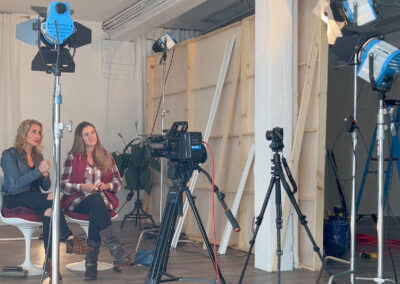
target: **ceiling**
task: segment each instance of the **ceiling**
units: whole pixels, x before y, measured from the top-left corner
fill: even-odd
[[[117,13],[138,1],[138,0],[67,0],[70,4],[71,8],[74,12],[73,16],[74,20],[102,22]],[[0,0],[0,11],[3,12],[18,13],[32,15],[36,15],[29,7],[34,6],[48,7],[51,1],[47,0]]]
[[[254,14],[255,4],[255,0],[188,0],[183,0],[119,0],[68,0],[74,13],[72,17],[77,21],[86,21],[103,22],[110,19],[115,15],[135,4],[147,5],[152,2],[169,3],[177,3],[172,12],[166,12],[171,14],[170,17],[164,15],[161,22],[156,20],[155,27],[171,28],[200,31],[203,34],[239,20],[250,15]],[[30,6],[48,7],[51,1],[47,0],[0,0],[0,12],[18,13],[22,14],[35,15],[35,13],[31,10]],[[177,7],[179,11],[179,6],[188,6],[188,2],[190,7],[185,7],[180,14],[176,12]],[[152,11],[156,16],[158,11]]]

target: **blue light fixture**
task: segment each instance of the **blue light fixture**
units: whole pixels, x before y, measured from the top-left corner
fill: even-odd
[[[343,2],[343,7],[348,21],[358,26],[362,26],[369,23],[373,21],[376,21],[377,17],[372,0],[348,0]],[[354,8],[355,4],[357,7],[357,17],[355,14]]]
[[[75,64],[73,60],[73,56],[76,48],[89,44],[92,38],[92,33],[90,29],[77,22],[74,22],[71,16],[73,13],[68,2],[52,1],[48,8],[36,6],[30,8],[38,14],[38,19],[31,19],[25,22],[18,24],[16,28],[16,38],[33,46],[37,46],[39,50],[32,62],[32,70],[37,71],[45,71],[46,73],[59,72],[75,72]],[[73,54],[69,53],[73,49]]]
[[[71,17],[70,4],[67,2],[59,2],[53,1],[48,8],[47,13],[47,17],[45,21],[41,23],[41,30],[44,38],[48,43],[53,44],[57,44],[62,45],[67,39],[71,37],[75,30],[74,22]]]
[[[369,60],[371,53],[373,56],[373,74],[375,82],[377,87],[387,87],[387,85],[391,83],[393,76],[400,72],[400,50],[388,43],[376,37],[373,37],[364,43],[364,44],[358,55],[359,57],[360,66],[358,70],[357,75],[361,78],[371,83],[369,78],[370,74],[370,67]]]

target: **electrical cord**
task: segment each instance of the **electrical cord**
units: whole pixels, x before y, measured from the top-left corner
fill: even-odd
[[[213,191],[212,198],[212,208],[213,232],[213,236],[214,242],[213,246],[214,250],[214,256],[216,264],[216,268],[218,279],[218,283],[223,283],[221,282],[221,278],[220,271],[218,261],[218,256],[216,242],[217,241],[216,234],[216,229],[215,208],[215,197],[216,193],[215,186],[215,164],[214,155],[212,149],[212,148],[207,142],[203,141],[203,142],[206,146],[210,152],[212,161],[212,187]]]

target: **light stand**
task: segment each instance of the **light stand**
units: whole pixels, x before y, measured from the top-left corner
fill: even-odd
[[[65,126],[70,132],[73,126],[71,121],[66,125],[60,122],[60,106],[62,99],[60,81],[61,71],[66,72],[75,72],[75,64],[69,50],[74,50],[79,47],[91,43],[91,30],[88,28],[72,20],[70,5],[68,2],[62,2],[52,1],[48,9],[44,7],[31,6],[32,10],[38,13],[39,17],[37,20],[32,19],[17,25],[17,39],[38,47],[39,51],[33,60],[31,68],[35,71],[44,71],[49,74],[53,73],[55,77],[54,82],[53,105],[52,121],[53,125],[53,158],[55,182],[51,224],[52,260],[52,270],[54,276],[51,281],[53,284],[58,283],[59,265],[59,230],[60,208],[60,176],[61,168],[60,164],[62,131]],[[41,46],[42,41],[46,46]]]
[[[350,270],[347,272],[350,273],[351,284],[355,284],[355,260],[356,238],[356,233],[355,235],[356,227],[356,208],[355,204],[356,196],[356,174],[357,166],[356,168],[357,145],[358,141],[357,132],[355,128],[352,133],[352,167],[352,180],[351,203],[350,226]],[[357,124],[357,61],[357,55],[355,51],[353,61],[354,66],[353,87],[354,85],[353,94],[353,119]],[[356,16],[357,14],[357,4],[355,4],[354,9]]]
[[[163,49],[163,53],[160,62],[161,65],[162,63],[162,101],[161,122],[161,130],[164,135],[165,125],[165,116],[166,112],[165,107],[166,83],[166,67],[167,51],[166,47],[164,48]],[[160,219],[159,219],[161,223],[162,219],[162,215],[163,197],[163,187],[164,173],[163,175],[164,169],[164,159],[162,156],[160,159]]]
[[[156,40],[151,49],[155,52],[162,52],[162,56],[160,60],[160,64],[162,64],[162,95],[161,99],[162,103],[161,122],[161,126],[162,134],[165,135],[165,116],[166,112],[165,107],[166,83],[166,76],[167,78],[166,69],[166,65],[167,53],[171,48],[175,46],[177,42],[173,36],[168,32],[157,40]],[[161,156],[160,179],[160,223],[162,220],[162,210],[163,196],[164,164],[164,160]]]
[[[60,120],[60,106],[62,102],[62,98],[60,81],[61,71],[58,62],[53,67],[54,74],[55,78],[54,80],[53,113],[53,158],[55,177],[55,183],[53,205],[52,222],[51,226],[52,230],[51,232],[52,238],[52,270],[53,276],[51,280],[52,284],[58,284],[59,264],[59,234],[60,204],[60,191],[61,179],[60,175],[61,169],[61,141],[64,124]],[[66,126],[70,132],[73,129],[71,120]],[[59,45],[57,45],[57,50],[59,50]]]
[[[396,283],[392,280],[383,278],[383,246],[384,238],[383,240],[384,206],[384,146],[385,124],[384,120],[385,110],[384,101],[387,93],[391,88],[393,80],[392,76],[386,77],[384,87],[378,87],[374,77],[374,53],[369,53],[369,77],[371,86],[373,90],[379,92],[379,105],[377,117],[377,148],[378,170],[378,193],[377,228],[378,253],[377,266],[377,274],[375,278],[361,277],[356,277],[357,280],[372,280],[377,283],[391,282]]]

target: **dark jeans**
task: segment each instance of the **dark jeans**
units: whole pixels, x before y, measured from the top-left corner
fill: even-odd
[[[47,195],[40,192],[34,191],[25,192],[18,194],[12,195],[8,195],[4,196],[4,207],[9,208],[13,208],[21,206],[32,209],[39,215],[42,221],[43,227],[43,240],[46,253],[50,259],[52,251],[51,248],[51,237],[49,240],[50,222],[50,217],[45,216],[44,213],[48,208],[52,208],[52,201],[47,199]],[[63,212],[64,211],[60,211],[60,237],[66,239],[73,234],[67,225]],[[50,239],[50,244],[48,244]],[[46,248],[49,247],[49,250]]]
[[[75,212],[89,214],[89,226],[88,239],[97,242],[101,240],[99,232],[104,229],[105,229],[111,225],[111,219],[110,212],[106,206],[103,199],[101,195],[95,193],[86,197],[78,206],[75,210]]]

